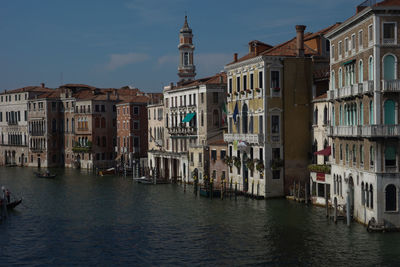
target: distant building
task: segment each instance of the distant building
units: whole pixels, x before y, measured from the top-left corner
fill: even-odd
[[[161,162],[162,158],[158,156],[160,156],[163,150],[165,150],[164,145],[166,141],[165,136],[166,131],[164,119],[164,102],[156,103],[147,105],[148,117],[148,166],[150,170],[150,175],[155,175],[160,178],[159,174],[162,172],[161,167]]]
[[[0,165],[19,165],[23,166],[28,164],[28,156],[29,150],[28,146],[29,142],[28,123],[28,101],[46,92],[52,91],[48,87],[47,89],[43,83],[41,86],[31,86],[18,89],[5,91],[0,94],[0,131],[1,135],[0,144]]]
[[[227,183],[228,181],[228,165],[226,164],[227,148],[227,144],[221,139],[209,143],[208,149],[209,153],[208,157],[210,162],[210,176],[214,181],[214,185],[220,188],[223,181]]]

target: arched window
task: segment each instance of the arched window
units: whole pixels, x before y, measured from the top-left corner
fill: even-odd
[[[352,157],[353,165],[356,165],[356,155],[357,153],[356,146],[354,143],[352,150],[352,155],[353,153]]]
[[[361,185],[361,204],[364,205],[365,205],[365,196],[364,189],[365,191],[364,186],[364,182],[362,182]]]
[[[319,151],[318,150],[318,145],[317,140],[314,140],[313,147],[312,145],[312,150],[313,154],[312,152],[313,158],[313,164],[317,164],[317,155],[315,155],[315,152]]]
[[[371,100],[369,104],[369,123],[370,125],[374,124],[374,110],[373,101]]]
[[[370,81],[374,80],[374,76],[373,78],[374,74],[373,63],[373,58],[372,55],[369,59],[368,64],[368,78]]]
[[[317,107],[314,111],[314,125],[318,125],[318,109]]]
[[[363,81],[363,62],[361,59],[359,62],[358,77],[359,83],[362,83]]]
[[[342,105],[340,105],[339,110],[339,125],[343,125],[343,114]]]
[[[373,203],[373,198],[374,200],[373,195],[373,186],[374,185],[370,184],[369,195],[370,193],[370,205],[369,205],[372,210],[374,206]]]
[[[340,175],[339,177],[339,193],[341,197],[342,195],[342,179]]]
[[[338,80],[338,88],[342,88],[343,86],[343,79],[342,72],[342,68],[339,69]]]
[[[201,123],[202,128],[204,125],[204,113],[205,112],[201,111],[201,119],[200,117]]]
[[[243,133],[246,134],[248,133],[248,109],[247,104],[244,104],[242,110],[243,123],[242,121],[243,128]]]
[[[390,167],[396,166],[396,148],[393,146],[387,146],[385,150],[385,166],[392,166]]]
[[[390,184],[386,187],[385,192],[385,211],[396,211],[397,209],[397,191],[395,185],[391,184]]]
[[[337,180],[336,175],[334,175],[334,194],[336,194],[336,190],[337,188],[336,184]]]
[[[366,202],[366,206],[369,207],[369,190],[368,189],[369,187],[367,182],[365,188]]]
[[[343,160],[343,148],[341,143],[340,145],[340,149],[339,154],[340,152],[339,157],[340,158],[338,159]]]
[[[332,158],[335,159],[336,155],[335,154],[336,150],[335,147],[335,143],[333,143],[332,146]]]
[[[349,160],[349,146],[347,143],[345,149],[346,149],[345,153],[346,151],[345,158],[346,162],[350,161]]]
[[[385,55],[383,61],[383,65],[384,71],[383,76],[384,74],[384,80],[389,81],[387,80],[392,80],[396,79],[396,72],[395,74],[396,68],[396,60],[394,56],[392,55]]]
[[[359,112],[359,118],[360,116],[359,123],[361,125],[365,124],[364,123],[363,117],[364,117],[363,103],[361,101],[359,108],[360,109]]]
[[[395,117],[395,103],[393,100],[389,99],[385,101],[384,106],[384,121],[385,125],[392,125],[396,124]]]
[[[254,132],[254,127],[253,116],[251,115],[250,115],[249,119],[250,117],[249,124],[249,133],[253,134]]]
[[[327,115],[328,111],[327,106],[325,106],[324,109],[324,115],[323,113],[324,119],[324,125],[327,125],[328,119],[328,113]]]
[[[184,54],[184,64],[185,66],[189,65],[189,54],[190,53],[186,52]]]
[[[374,148],[371,144],[370,149],[370,165],[371,167],[374,166],[374,159],[375,157],[374,152]]]
[[[332,110],[331,125],[334,126],[335,126],[335,110],[334,106],[332,106]]]
[[[335,73],[336,72],[332,71],[331,76],[331,90],[335,90],[336,89],[335,84]]]

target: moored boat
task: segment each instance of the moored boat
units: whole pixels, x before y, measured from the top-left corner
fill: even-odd
[[[35,172],[36,177],[41,178],[47,178],[52,179],[56,177],[56,174],[44,173],[39,173]]]
[[[16,200],[7,204],[7,208],[8,210],[12,210],[13,209],[17,206],[22,202],[22,198],[18,200]]]

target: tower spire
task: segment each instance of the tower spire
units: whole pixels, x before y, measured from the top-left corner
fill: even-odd
[[[196,74],[195,69],[193,53],[195,48],[192,42],[193,37],[192,30],[189,26],[187,19],[187,15],[185,13],[185,19],[183,27],[180,30],[179,39],[179,43],[178,47],[180,55],[180,60],[178,68],[178,75],[180,79],[179,82],[182,83],[188,81],[194,80]]]

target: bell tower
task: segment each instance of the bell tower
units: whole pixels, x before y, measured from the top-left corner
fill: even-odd
[[[195,67],[193,57],[193,53],[195,48],[192,42],[193,37],[192,30],[189,26],[187,20],[187,16],[185,16],[185,21],[183,26],[180,30],[179,39],[179,43],[178,47],[180,55],[180,58],[178,70],[178,75],[180,79],[180,83],[189,81],[194,80],[196,75],[195,71]]]

